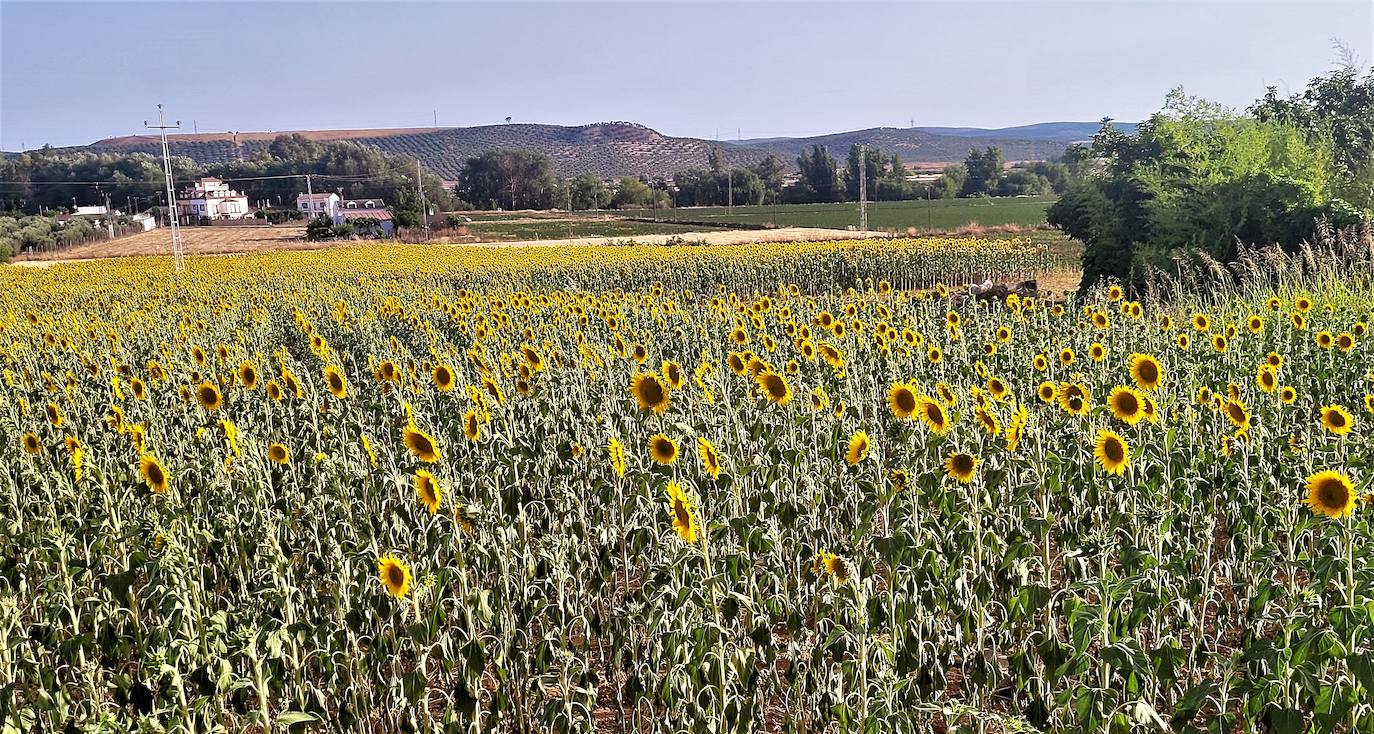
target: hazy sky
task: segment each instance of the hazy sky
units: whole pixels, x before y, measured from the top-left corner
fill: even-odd
[[[586,3],[199,2],[65,3],[0,1],[0,149],[89,143],[102,137],[137,133],[160,101],[188,130],[215,131],[430,126],[435,110],[441,126],[491,124],[504,120],[565,124],[629,119],[667,134],[724,138],[813,134],[876,126],[947,125],[994,127],[1053,120],[1141,119],[1157,109],[1173,86],[1236,107],[1245,107],[1271,84],[1294,91],[1333,64],[1333,37],[1353,47],[1367,67],[1374,56],[1374,4],[1369,0],[1330,2],[1064,2]]]

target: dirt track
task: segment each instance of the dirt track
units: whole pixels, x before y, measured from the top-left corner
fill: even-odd
[[[884,233],[812,228],[781,228],[770,230],[733,230],[667,235],[643,235],[630,238],[595,237],[498,242],[461,245],[503,247],[594,245],[633,241],[648,244],[662,244],[674,239],[686,242],[729,245],[759,242],[816,241],[888,236]],[[277,226],[273,227],[209,228],[182,228],[183,243],[188,257],[287,250],[318,250],[352,243],[347,241],[330,243],[304,241],[302,227]],[[20,266],[43,267],[61,263],[123,257],[170,255],[170,232],[164,228],[108,242],[93,243],[28,259],[19,256],[13,263]],[[434,246],[460,246],[439,242]]]

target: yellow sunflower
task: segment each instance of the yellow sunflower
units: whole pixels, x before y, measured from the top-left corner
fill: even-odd
[[[698,448],[701,462],[702,470],[713,479],[718,478],[722,470],[722,463],[720,455],[712,443],[704,438],[698,436]]]
[[[766,370],[759,373],[755,379],[760,389],[769,402],[778,405],[787,405],[792,398],[792,393],[786,379],[781,375],[771,370]]]
[[[920,405],[916,394],[910,383],[895,383],[889,389],[887,401],[892,412],[898,419],[909,419]]]
[[[870,449],[870,440],[866,432],[860,430],[855,432],[849,440],[845,456],[846,462],[852,466],[858,464],[865,459]]]
[[[1296,401],[1297,397],[1297,392],[1295,388],[1291,386],[1283,386],[1279,391],[1280,400],[1285,404],[1290,405]]]
[[[1121,475],[1129,465],[1130,459],[1130,453],[1129,448],[1124,438],[1112,431],[1104,429],[1099,431],[1096,437],[1094,451],[1094,458],[1109,474]]]
[[[931,431],[939,435],[947,434],[951,427],[951,421],[948,414],[940,403],[932,399],[923,396],[920,401],[919,416]]]
[[[197,400],[206,410],[215,411],[222,407],[223,401],[221,393],[218,387],[214,384],[208,381],[203,381],[196,389],[195,393]]]
[[[348,393],[348,386],[347,382],[338,368],[333,365],[327,365],[324,369],[324,375],[328,389],[335,397],[341,399],[346,397]]]
[[[624,477],[627,469],[627,458],[625,449],[623,443],[617,438],[611,438],[608,443],[608,453],[610,465],[612,469],[618,477]]]
[[[667,410],[670,404],[669,389],[659,378],[656,374],[649,372],[638,372],[632,377],[630,390],[641,410],[649,411],[655,414],[661,414]]]
[[[406,596],[410,589],[413,578],[411,569],[393,555],[387,555],[378,560],[378,574],[380,580],[391,595],[398,599]]]
[[[1108,397],[1107,403],[1113,415],[1116,419],[1124,422],[1129,425],[1134,425],[1145,417],[1143,396],[1134,389],[1123,386],[1119,386],[1112,389]]]
[[[1163,368],[1155,357],[1148,354],[1137,353],[1130,355],[1128,361],[1129,370],[1133,380],[1140,389],[1153,391],[1159,388],[1163,381],[1165,374]]]
[[[1352,515],[1355,507],[1355,496],[1354,487],[1349,477],[1340,472],[1332,470],[1323,470],[1310,475],[1306,482],[1307,496],[1305,503],[1315,513],[1336,519]]]
[[[674,390],[680,390],[685,383],[684,377],[681,365],[673,361],[664,361],[662,364],[662,374],[669,387]]]
[[[813,567],[813,571],[818,573],[823,572],[830,576],[837,584],[843,584],[847,582],[850,576],[848,563],[842,557],[830,552],[820,552]]]
[[[169,488],[171,477],[161,464],[154,456],[144,454],[140,459],[139,468],[140,474],[151,491],[157,494],[165,493]]]
[[[238,367],[238,377],[243,386],[250,391],[256,389],[258,381],[258,371],[256,366],[250,361],[245,361]]]
[[[678,444],[664,434],[660,433],[651,437],[648,442],[647,447],[650,456],[653,461],[661,465],[672,465],[678,460]]]
[[[1333,435],[1342,436],[1347,434],[1353,429],[1354,419],[1350,412],[1340,405],[1332,404],[1321,409],[1321,423],[1325,429]]]
[[[1231,399],[1223,402],[1221,407],[1227,418],[1234,426],[1240,429],[1247,429],[1250,424],[1250,414],[1247,406],[1244,402],[1237,399]],[[1220,395],[1216,399],[1220,401]]]
[[[290,451],[283,445],[279,443],[272,443],[267,450],[267,458],[273,463],[279,465],[284,465],[290,462]]]
[[[436,389],[441,392],[450,392],[454,387],[456,383],[456,378],[454,370],[451,366],[442,363],[435,366],[432,371],[431,377]]]
[[[1267,364],[1261,364],[1257,369],[1255,381],[1261,391],[1267,393],[1272,393],[1277,389],[1278,385],[1277,371],[1272,367]]]
[[[436,442],[434,438],[412,423],[403,428],[403,441],[408,450],[419,460],[426,463],[436,463],[442,458]]]
[[[668,500],[668,508],[672,519],[673,529],[684,542],[691,543],[697,542],[699,529],[691,501],[677,482],[669,482],[666,489]]]
[[[432,514],[436,513],[442,502],[443,494],[439,481],[429,471],[422,469],[416,472],[414,479],[414,485],[418,498],[429,510]]]
[[[972,483],[979,460],[970,454],[961,452],[948,454],[944,463],[948,476],[964,484]]]
[[[39,455],[43,453],[43,445],[39,437],[34,432],[25,432],[22,437],[21,442],[24,452],[33,455]]]
[[[465,438],[469,441],[476,441],[480,438],[481,422],[478,412],[474,407],[465,412],[463,424]]]

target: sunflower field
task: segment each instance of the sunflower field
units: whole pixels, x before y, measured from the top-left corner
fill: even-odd
[[[1252,279],[1177,280],[1138,301],[1112,286],[1083,297],[975,301],[959,285],[1034,276],[1052,265],[1044,250],[1018,241],[922,239],[734,246],[620,246],[522,249],[379,246],[193,260],[190,272],[173,276],[165,260],[122,260],[0,272],[0,698],[0,731],[840,732],[1374,731],[1374,575],[1369,498],[1374,414],[1374,279],[1317,257],[1282,260]]]

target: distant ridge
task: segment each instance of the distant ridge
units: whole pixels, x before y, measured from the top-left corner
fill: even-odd
[[[908,163],[961,162],[971,147],[999,146],[1007,160],[1041,160],[1059,155],[1070,141],[1089,139],[1098,129],[1098,123],[1055,122],[1000,129],[960,128],[877,128],[801,138],[781,138],[720,142],[696,138],[668,136],[633,122],[604,122],[575,126],[518,123],[467,127],[443,127],[176,134],[168,136],[172,153],[206,164],[246,159],[265,152],[277,135],[296,133],[318,141],[352,141],[392,153],[415,157],[442,178],[456,180],[465,160],[497,147],[537,151],[550,157],[560,177],[588,173],[607,178],[629,175],[668,176],[684,169],[706,166],[713,146],[719,148],[724,162],[733,165],[749,164],[775,153],[791,168],[800,152],[820,143],[841,159],[856,142],[899,156]],[[160,153],[159,139],[151,136],[132,135],[105,138],[89,145],[55,149],[65,151]]]

